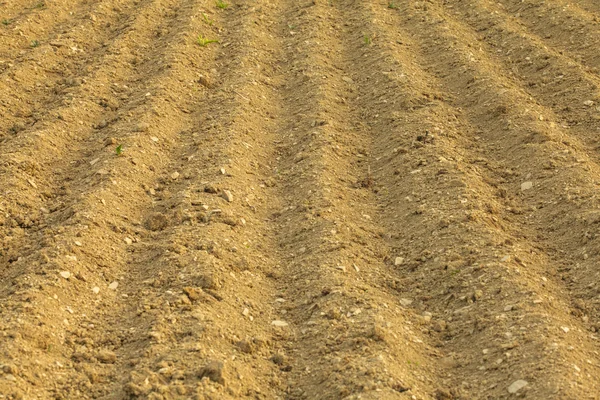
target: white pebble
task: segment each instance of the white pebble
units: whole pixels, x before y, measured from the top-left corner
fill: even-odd
[[[529,190],[533,188],[533,183],[530,181],[526,181],[528,182],[523,182],[521,185],[521,190],[524,191]]]
[[[528,382],[524,380],[516,380],[518,381],[514,381],[508,388],[508,392],[512,394],[516,393],[521,389],[528,385]]]

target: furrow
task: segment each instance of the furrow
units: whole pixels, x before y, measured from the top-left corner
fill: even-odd
[[[575,148],[576,160],[580,164],[579,173],[587,181],[588,191],[593,194],[595,184],[593,178],[594,174],[597,169],[597,141],[593,132],[598,130],[600,117],[596,109],[598,84],[593,80],[587,80],[584,76],[571,73],[571,79],[568,85],[562,84],[558,87],[552,85],[536,84],[539,80],[532,72],[528,71],[522,74],[515,74],[518,78],[532,82],[527,92],[531,93],[538,102],[544,104],[543,100],[551,96],[555,98],[547,107],[551,107],[554,112],[559,119],[562,129],[569,133],[562,136],[562,143]],[[551,209],[545,209],[540,213],[545,215],[544,220],[558,231],[553,235],[546,235],[546,228],[543,223],[537,226],[538,234],[543,234],[546,244],[556,252],[567,246],[587,254],[585,249],[580,248],[589,242],[587,228],[582,228],[581,236],[572,235],[573,222],[568,218],[559,223],[555,215],[551,213]],[[593,287],[583,288],[590,275],[596,275],[589,267],[582,269],[577,268],[571,273],[566,275],[562,278],[579,282],[578,286],[571,283],[566,287],[579,286],[574,301],[581,307],[581,302],[593,304],[592,319],[592,329],[596,329],[596,321],[600,318],[598,307],[593,299],[596,291]],[[576,258],[565,254],[558,257],[563,264],[563,269],[571,270],[570,264],[577,264]],[[587,220],[596,207],[593,201],[586,201],[581,218]],[[580,140],[588,146],[581,147],[572,145],[575,140]],[[500,39],[508,43],[516,35],[510,35],[510,38]],[[581,102],[586,110],[576,106],[574,102]],[[553,169],[551,161],[547,161],[546,168]],[[544,120],[544,114],[542,110],[539,118]],[[550,122],[550,129],[557,124]],[[556,94],[553,90],[564,89]],[[524,44],[518,42],[521,48],[525,48]],[[591,194],[586,197],[595,198]]]
[[[0,28],[4,30],[0,35],[2,43],[6,37],[10,41],[4,44],[13,45],[20,42],[21,46],[30,44],[24,40],[30,38],[39,38],[45,36],[48,32],[52,32],[55,27],[72,16],[72,12],[86,5],[86,1],[79,1],[74,4],[68,1],[57,1],[47,2],[42,0],[38,1],[12,1],[7,4],[5,2],[0,9],[0,21],[2,24]],[[14,34],[10,31],[18,31],[23,34]],[[2,47],[2,52],[9,49]],[[20,41],[18,36],[21,36]]]
[[[464,2],[447,3],[452,6],[452,10],[459,10],[464,19],[455,17],[449,19],[449,23],[469,42],[484,43],[485,48],[480,50],[479,54],[474,54],[474,59],[481,58],[488,62],[506,66],[498,71],[508,81],[513,81],[516,87],[520,87],[547,111],[541,111],[539,118],[543,120],[549,120],[567,127],[574,142],[580,142],[583,146],[582,151],[587,151],[590,160],[598,162],[598,141],[596,132],[599,128],[600,112],[597,108],[599,95],[600,79],[598,75],[586,72],[578,63],[545,46],[540,40],[526,33],[500,13],[489,13],[488,8],[483,8],[481,1],[468,5]],[[476,38],[475,31],[485,32],[480,42]],[[465,21],[471,27],[466,27]]]
[[[292,373],[286,377],[287,398],[370,398],[385,399],[400,398],[408,391],[427,399],[434,395],[426,388],[436,380],[438,351],[423,344],[417,318],[409,318],[404,311],[405,304],[385,282],[390,273],[390,252],[382,238],[385,234],[372,220],[378,212],[372,190],[369,162],[370,143],[360,122],[362,115],[354,111],[349,98],[354,96],[354,89],[348,83],[354,61],[347,53],[340,10],[320,3],[316,5],[287,2],[281,22],[281,35],[285,37],[286,65],[291,66],[282,89],[284,107],[279,131],[277,188],[283,204],[275,215],[282,263],[277,285],[285,302],[280,318],[288,323],[291,334],[284,348]]]
[[[115,123],[114,130],[122,135],[124,148],[122,157],[114,154],[114,148],[102,151],[104,139],[84,151],[85,141],[78,150],[82,162],[91,166],[66,171],[72,180],[60,201],[64,203],[48,217],[47,224],[29,239],[24,251],[11,263],[4,264],[2,292],[3,365],[18,365],[21,372],[15,383],[3,380],[1,393],[77,397],[102,396],[108,387],[100,382],[116,380],[114,368],[103,354],[107,347],[116,345],[111,336],[95,329],[103,313],[116,310],[121,292],[112,290],[109,284],[124,276],[126,269],[128,242],[140,228],[141,214],[151,203],[151,199],[144,191],[155,193],[154,185],[164,176],[162,168],[171,161],[170,156],[181,134],[192,124],[187,116],[195,103],[195,98],[205,90],[198,81],[199,66],[204,64],[206,55],[195,46],[195,32],[183,29],[153,41],[148,63],[140,66],[147,80],[132,88],[142,92],[132,97],[128,106],[128,118]],[[201,3],[180,4],[169,3],[178,12],[162,23],[197,28],[202,22]],[[132,126],[135,121],[144,121],[148,128],[136,133]],[[35,360],[20,361],[18,353],[35,354]],[[7,243],[18,229],[10,228],[4,239]],[[101,295],[94,294],[92,287],[97,287]],[[88,138],[90,144],[97,143],[97,139]],[[80,310],[70,305],[80,303]],[[140,36],[131,35],[132,41]],[[161,68],[163,62],[170,67]],[[165,87],[178,89],[166,91]]]
[[[538,1],[530,0],[525,2],[517,1],[509,1],[500,6],[499,4],[485,3],[491,10],[498,11],[504,19],[516,21],[560,53],[568,56],[573,60],[585,66],[587,71],[598,75],[600,66],[600,56],[596,50],[599,43],[600,30],[596,21],[598,16],[580,9],[574,2],[566,3],[562,1]]]
[[[0,176],[3,188],[0,209],[4,215],[2,229],[6,232],[1,256],[4,263],[10,263],[25,255],[35,248],[41,231],[54,223],[62,223],[69,216],[71,205],[77,202],[76,190],[82,182],[93,185],[97,179],[96,171],[89,171],[89,167],[96,167],[112,158],[117,145],[116,138],[123,140],[141,126],[130,116],[131,110],[148,99],[146,82],[141,81],[141,76],[161,74],[168,65],[163,61],[155,62],[154,57],[161,58],[169,46],[156,47],[145,55],[151,58],[134,65],[123,59],[125,50],[134,44],[147,47],[155,30],[167,29],[171,20],[151,19],[156,24],[149,24],[147,18],[158,14],[164,3],[150,2],[140,9],[139,19],[128,34],[117,37],[107,52],[98,62],[103,64],[81,86],[77,87],[65,98],[46,111],[46,115],[37,123],[0,147],[3,161]],[[177,33],[172,33],[163,39],[170,43],[181,38]]]
[[[591,13],[597,17],[600,15],[600,5],[596,2],[592,0],[575,0],[574,4],[566,3],[565,6],[568,7],[574,7],[576,8],[585,10],[587,12]]]
[[[478,210],[481,204],[492,210],[502,207],[487,177],[468,164],[481,157],[471,150],[475,145],[464,135],[474,131],[469,121],[465,121],[459,108],[448,104],[451,95],[440,86],[437,78],[421,68],[430,64],[413,55],[416,47],[405,31],[398,32],[398,26],[405,27],[394,17],[397,11],[356,4],[354,18],[348,17],[349,25],[356,27],[363,25],[364,34],[373,38],[373,43],[364,48],[366,65],[358,70],[381,70],[372,77],[356,77],[363,87],[358,108],[363,109],[374,140],[374,175],[382,212],[379,223],[390,231],[389,240],[392,249],[403,257],[396,276],[398,295],[413,300],[412,307],[417,314],[433,316],[432,321],[426,325],[427,341],[438,346],[446,365],[438,394],[471,398],[501,398],[507,388],[518,376],[527,374],[537,362],[539,350],[551,344],[545,339],[535,339],[548,317],[535,308],[537,287],[503,275],[511,273],[499,248],[503,242],[520,241],[511,227]],[[558,362],[554,355],[548,355],[548,362]],[[497,301],[494,293],[502,293],[504,299]],[[506,368],[511,368],[514,377],[507,376]],[[553,376],[554,371],[544,371],[539,373]],[[528,315],[527,325],[522,320],[522,315]],[[519,309],[523,314],[506,312]]]
[[[509,360],[510,367],[530,375],[529,379],[537,379],[528,389],[532,395],[558,397],[574,390],[581,397],[591,397],[598,389],[581,381],[579,366],[573,372],[568,365],[585,365],[588,369],[582,376],[594,374],[598,363],[592,349],[597,348],[597,338],[589,332],[588,318],[575,310],[577,302],[558,275],[570,260],[542,239],[549,226],[556,226],[565,185],[589,181],[589,169],[596,168],[595,164],[579,165],[563,159],[558,166],[553,162],[559,154],[575,154],[568,159],[577,158],[579,152],[558,139],[564,135],[562,129],[529,116],[531,112],[538,114],[537,106],[517,88],[513,88],[497,74],[496,65],[475,57],[467,42],[456,43],[453,26],[436,8],[419,4],[400,8],[394,17],[405,27],[419,57],[419,63],[439,81],[441,91],[453,97],[447,100],[456,108],[461,128],[470,133],[470,140],[464,147],[467,157],[482,165],[472,169],[490,186],[472,203],[483,209],[470,214],[469,219],[479,220],[487,214],[488,223],[507,235],[504,241],[487,243],[490,262],[494,255],[501,260],[486,265],[501,267],[497,275],[508,287],[501,288],[506,301],[518,303],[517,308],[507,306],[505,310],[523,310],[511,316],[510,339],[515,337],[513,331],[517,327],[519,348],[506,353],[524,361]],[[561,364],[562,368],[532,372],[532,366],[537,363],[540,352],[549,357],[543,365]],[[479,381],[475,393],[485,393],[495,398],[507,388],[495,384],[485,390]],[[545,231],[529,229],[539,218],[545,218]],[[524,140],[523,131],[541,140],[527,140],[527,145],[517,145]],[[546,301],[536,297],[545,290],[553,294]],[[575,336],[562,335],[574,328]],[[499,313],[495,319],[505,318],[507,314]],[[549,381],[535,376],[553,376]],[[528,191],[534,181],[536,191]],[[479,370],[488,371],[484,364]],[[501,257],[502,252],[512,253]]]
[[[150,398],[160,395],[167,397],[230,398],[277,398],[283,392],[279,374],[288,366],[280,350],[281,330],[272,324],[276,293],[273,282],[279,264],[269,223],[273,209],[277,209],[277,199],[270,196],[269,189],[273,180],[272,144],[274,140],[275,112],[279,106],[275,92],[279,44],[272,34],[273,17],[265,12],[266,3],[258,2],[251,5],[236,5],[214,23],[225,26],[220,34],[222,47],[217,53],[213,72],[203,73],[210,87],[208,94],[198,101],[191,115],[189,130],[182,133],[177,156],[172,157],[161,193],[171,193],[154,201],[147,225],[165,215],[174,225],[141,241],[131,255],[124,282],[130,294],[129,303],[106,315],[104,325],[109,333],[107,337],[118,337],[116,376],[123,377],[107,387],[109,392]],[[172,171],[182,177],[174,181]]]
[[[66,5],[57,13],[69,15],[69,18],[60,18],[49,10],[43,11],[56,26],[45,38],[39,34],[23,33],[29,31],[20,24],[11,24],[6,28],[15,33],[1,38],[0,47],[7,52],[0,54],[0,104],[4,110],[5,117],[0,122],[0,142],[6,142],[23,130],[39,121],[49,107],[48,103],[55,103],[61,100],[71,86],[81,83],[93,69],[82,67],[94,63],[106,50],[107,41],[112,40],[124,27],[122,21],[134,7],[130,2],[121,2],[117,5],[108,1],[77,4],[77,7]],[[35,26],[48,26],[50,22],[29,20]],[[140,12],[151,2],[146,1],[135,8]],[[11,35],[18,44],[10,45]],[[51,8],[57,7],[57,3],[52,3]]]

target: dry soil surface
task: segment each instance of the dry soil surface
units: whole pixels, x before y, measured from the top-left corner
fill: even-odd
[[[2,0],[0,8],[0,399],[509,399],[600,399],[600,6],[596,0],[247,0],[232,0],[219,6],[212,0]]]

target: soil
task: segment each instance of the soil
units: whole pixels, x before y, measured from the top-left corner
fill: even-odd
[[[265,0],[216,2],[212,0],[13,0],[0,2],[0,399],[512,399],[600,399],[600,56],[600,5],[594,0]]]

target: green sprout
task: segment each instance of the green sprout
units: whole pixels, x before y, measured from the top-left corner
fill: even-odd
[[[31,47],[34,48],[38,47],[40,44],[38,40],[32,40],[30,44]]]
[[[8,19],[3,19],[2,22],[2,24],[6,26],[12,23],[12,21]]]
[[[363,40],[365,45],[370,45],[372,42],[372,40],[370,36],[368,35],[364,35]]]
[[[203,47],[207,46],[209,44],[214,43],[218,43],[218,40],[213,39],[209,39],[205,38],[201,35],[199,35],[199,37],[197,39],[198,46],[199,45]]]
[[[205,22],[210,26],[214,25],[213,24],[213,21],[210,19],[206,13],[202,13],[202,15],[204,19]]]
[[[228,4],[226,3],[222,0],[217,0],[216,2],[216,6],[221,9],[223,9],[227,8]]]
[[[393,4],[395,3],[391,1],[388,4],[388,8],[391,9],[397,9],[397,5]]]
[[[116,155],[119,156],[122,154],[123,150],[123,146],[121,143],[120,145],[116,147]]]

